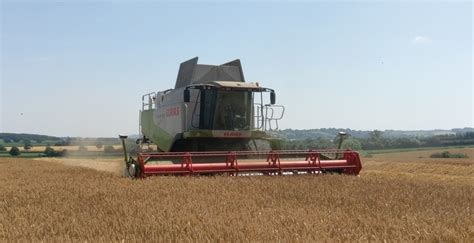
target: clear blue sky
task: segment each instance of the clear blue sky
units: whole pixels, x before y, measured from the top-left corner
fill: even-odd
[[[2,0],[1,11],[1,105],[0,132],[20,132],[67,136],[114,136],[119,133],[138,134],[138,114],[142,94],[174,87],[179,63],[196,56],[200,56],[200,63],[219,64],[240,57],[246,79],[277,89],[277,102],[286,105],[287,111],[280,127],[297,129],[334,127],[370,130],[377,129],[424,129],[464,127],[473,127],[473,85],[472,2],[442,3],[433,2],[411,3],[394,2],[386,3],[212,3],[105,2],[73,3],[16,3]]]

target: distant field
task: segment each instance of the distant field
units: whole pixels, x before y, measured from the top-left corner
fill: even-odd
[[[474,148],[449,149],[453,153],[467,153],[470,159],[433,159],[428,156],[435,151],[423,151],[383,154],[377,154],[363,160],[363,169],[360,177],[334,175],[269,177],[155,177],[142,180],[133,180],[119,177],[121,159],[80,160],[64,158],[52,159],[22,159],[0,158],[0,240],[49,241],[120,241],[124,240],[147,241],[378,241],[423,241],[474,242],[474,219],[472,209],[474,190]]]

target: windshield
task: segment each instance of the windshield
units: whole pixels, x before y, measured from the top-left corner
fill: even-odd
[[[220,91],[217,94],[216,105],[216,109],[214,121],[214,129],[221,130],[239,130],[241,129],[246,130],[250,129],[250,121],[251,99],[251,92]]]
[[[249,130],[251,125],[252,93],[247,91],[233,91],[203,90],[201,94],[202,98],[200,121],[200,129],[226,130]]]

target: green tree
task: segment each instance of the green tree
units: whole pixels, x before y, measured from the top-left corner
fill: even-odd
[[[6,147],[2,144],[0,144],[0,152],[3,152],[7,151]]]
[[[20,155],[20,151],[18,147],[12,146],[9,152],[9,154],[12,156],[16,156]]]
[[[23,141],[24,145],[24,149],[27,150],[31,149],[32,147],[31,141],[27,139],[24,139]]]
[[[382,139],[383,135],[383,132],[379,130],[375,130],[373,131],[372,131],[369,135],[372,140],[378,140]]]
[[[345,139],[342,144],[342,149],[348,149],[355,150],[357,151],[362,149],[362,145],[360,141],[357,139],[353,137],[348,137],[350,138]]]
[[[281,150],[282,148],[281,140],[277,139],[271,139],[273,140],[269,140],[270,146],[272,150]]]
[[[385,147],[385,143],[383,135],[383,132],[378,130],[375,130],[369,134],[369,146],[373,149],[380,149]]]
[[[95,145],[97,149],[99,149],[103,148],[103,143],[99,141],[97,141]]]
[[[56,152],[52,147],[48,146],[47,146],[44,152],[42,153],[44,153],[46,157],[54,157],[56,153]]]
[[[53,147],[47,146],[44,152],[43,152],[46,157],[61,157],[66,155],[67,150],[57,151],[52,148]]]
[[[115,151],[114,147],[112,145],[108,145],[104,147],[104,152],[107,153],[114,153]]]
[[[328,149],[333,147],[333,145],[331,141],[332,140],[330,140],[326,138],[317,138],[318,149]]]

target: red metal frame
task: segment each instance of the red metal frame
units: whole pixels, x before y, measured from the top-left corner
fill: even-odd
[[[281,175],[285,172],[302,172],[314,174],[329,171],[336,171],[349,175],[358,175],[362,167],[359,155],[357,152],[349,150],[321,150],[315,151],[311,150],[307,151],[297,150],[283,151],[276,151],[256,152],[252,151],[208,152],[171,152],[149,153],[140,153],[137,160],[139,167],[138,177],[144,177],[152,175],[184,175],[207,174],[225,174],[235,176],[241,174],[248,174],[259,173],[267,175]],[[175,162],[171,164],[150,163],[152,161],[165,161],[163,160]],[[333,155],[334,159],[321,160],[322,155],[329,155]]]

